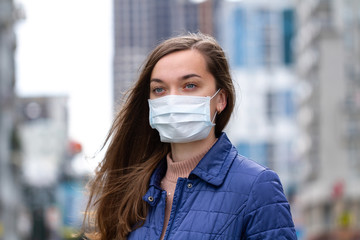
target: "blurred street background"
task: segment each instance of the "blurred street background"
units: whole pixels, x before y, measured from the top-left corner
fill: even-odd
[[[161,40],[183,33],[200,31],[215,37],[226,52],[237,91],[236,109],[226,131],[240,153],[274,170],[279,174],[289,201],[299,240],[360,240],[360,0],[115,0],[90,1],[82,0],[0,0],[0,240],[45,240],[80,239],[76,235],[80,230],[86,202],[86,190],[85,185],[104,153],[101,149],[113,117],[120,105],[123,94],[132,86],[147,55]]]

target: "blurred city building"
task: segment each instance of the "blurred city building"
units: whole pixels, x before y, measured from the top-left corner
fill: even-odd
[[[217,12],[216,19],[218,33],[217,37],[224,48],[230,61],[233,76],[237,89],[237,103],[234,116],[227,129],[228,134],[240,153],[276,171],[279,175],[284,186],[285,192],[290,201],[295,193],[298,180],[294,147],[298,131],[296,121],[296,111],[297,83],[293,67],[293,50],[292,45],[295,29],[294,5],[292,1],[271,1],[271,5],[265,1],[254,0],[250,1],[221,1]]]
[[[22,148],[22,166],[21,164],[23,178],[26,185],[37,187],[50,187],[56,184],[59,180],[61,172],[61,165],[64,161],[67,150],[68,134],[67,97],[55,97],[26,97],[18,98],[17,103],[17,121],[19,136]]]
[[[18,147],[15,135],[15,128],[14,124],[15,112],[15,93],[14,89],[15,83],[15,63],[14,59],[16,46],[16,39],[14,29],[16,22],[18,18],[16,9],[12,0],[0,0],[0,239],[13,240],[19,239],[20,235],[18,231],[19,215],[22,204],[21,191],[21,186],[17,177],[19,172],[18,159],[14,152]]]
[[[191,1],[173,0],[175,1],[163,0],[150,0],[146,1],[136,0],[114,0],[114,77],[114,106],[117,106],[122,96],[133,84],[136,80],[141,67],[150,51],[162,40],[166,39],[172,36],[188,32],[195,32],[199,31],[213,35],[213,21],[214,1]]]
[[[79,230],[81,225],[81,213],[84,209],[83,202],[84,198],[83,194],[84,176],[78,174],[72,165],[77,154],[81,153],[81,144],[74,141],[69,141],[68,132],[68,98],[65,96],[50,96],[48,97],[22,97],[17,99],[16,104],[16,122],[18,135],[18,139],[21,151],[20,178],[22,183],[23,199],[26,207],[21,215],[22,217],[22,222],[29,226],[24,238],[53,240],[51,239],[70,239],[72,234]]]
[[[81,144],[68,139],[68,120],[67,97],[28,97],[20,98],[15,94],[16,70],[15,61],[16,44],[15,26],[17,21],[25,19],[25,15],[21,5],[17,5],[11,0],[0,0],[0,240],[32,240],[39,239],[43,240],[74,239],[73,233],[80,230],[82,219],[81,213],[84,207],[84,199],[83,190],[88,172],[80,171],[77,165],[81,164],[78,157],[81,153]]]
[[[17,99],[17,123],[18,135],[21,148],[21,179],[23,184],[24,200],[26,207],[22,217],[29,227],[26,235],[32,239],[57,239],[60,234],[60,212],[57,206],[57,189],[59,182],[61,165],[65,158],[67,138],[67,97],[23,97]]]
[[[306,230],[306,239],[360,239],[360,189],[358,185],[360,178],[360,18],[360,0],[298,0],[296,5],[298,22],[298,27],[296,45],[296,71],[301,83],[301,92],[299,100],[300,107],[298,116],[301,132],[298,148],[298,156],[302,161],[302,188],[299,195],[298,204],[302,207],[303,217],[303,223]]]

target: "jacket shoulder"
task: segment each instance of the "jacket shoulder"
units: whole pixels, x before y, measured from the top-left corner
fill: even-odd
[[[237,153],[236,157],[235,158],[231,169],[229,170],[240,173],[245,173],[251,175],[257,175],[262,172],[269,169],[250,159]]]
[[[284,194],[282,185],[278,176],[275,172],[239,154],[234,161],[229,172],[229,182],[231,182],[231,188],[241,191],[247,195],[244,211],[244,218],[246,229],[245,233],[248,239],[276,239],[280,236],[284,236],[287,239],[296,239],[293,221],[291,216],[290,207]],[[268,224],[250,224],[253,223],[261,223],[263,219],[268,219]]]
[[[238,154],[234,160],[230,168],[227,176],[225,182],[225,187],[231,191],[236,192],[247,195],[250,199],[251,203],[249,206],[254,207],[258,207],[264,204],[268,204],[266,199],[270,199],[274,200],[274,195],[278,202],[282,202],[286,201],[283,191],[282,185],[278,175],[274,171],[259,164],[243,156]]]
[[[272,172],[272,171],[265,167],[252,160],[251,160],[246,157],[239,154],[237,154],[229,170],[229,175],[231,179],[235,178],[238,181],[244,182],[248,185],[255,181],[261,174],[268,171]]]

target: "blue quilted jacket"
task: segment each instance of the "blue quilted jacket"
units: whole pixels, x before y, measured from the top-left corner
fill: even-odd
[[[203,158],[192,172],[188,178],[179,178],[176,186],[170,218],[164,239],[183,240],[198,240],[223,239],[230,240],[234,239],[259,240],[270,239],[268,240],[296,239],[296,236],[288,202],[284,195],[281,183],[278,177],[275,173],[240,155],[224,133],[223,133],[216,143]],[[127,239],[149,239],[154,240],[160,238],[164,221],[166,192],[160,188],[160,182],[166,171],[166,161],[162,161],[152,175],[148,191],[143,198],[150,206],[146,221],[143,226],[130,233]]]

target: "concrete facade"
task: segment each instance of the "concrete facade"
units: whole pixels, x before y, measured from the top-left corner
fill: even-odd
[[[301,133],[298,143],[298,156],[302,163],[302,188],[299,194],[298,203],[302,208],[305,239],[339,239],[339,229],[344,230],[353,235],[347,239],[355,239],[355,233],[360,227],[360,190],[357,186],[360,180],[359,166],[360,162],[359,140],[360,136],[360,120],[359,116],[360,108],[359,39],[359,2],[347,0],[317,1],[307,0],[297,2],[298,29],[296,45],[297,62],[296,66],[297,72],[302,88],[299,104],[300,107],[298,117]]]
[[[14,30],[14,26],[16,22],[16,14],[14,4],[12,0],[1,0],[0,3],[0,239],[12,240],[19,239],[17,224],[19,209],[21,205],[20,186],[17,180],[17,167],[15,163],[13,153],[14,145],[14,116],[15,93],[14,89],[15,81],[15,67],[14,58],[16,46],[16,40]]]

